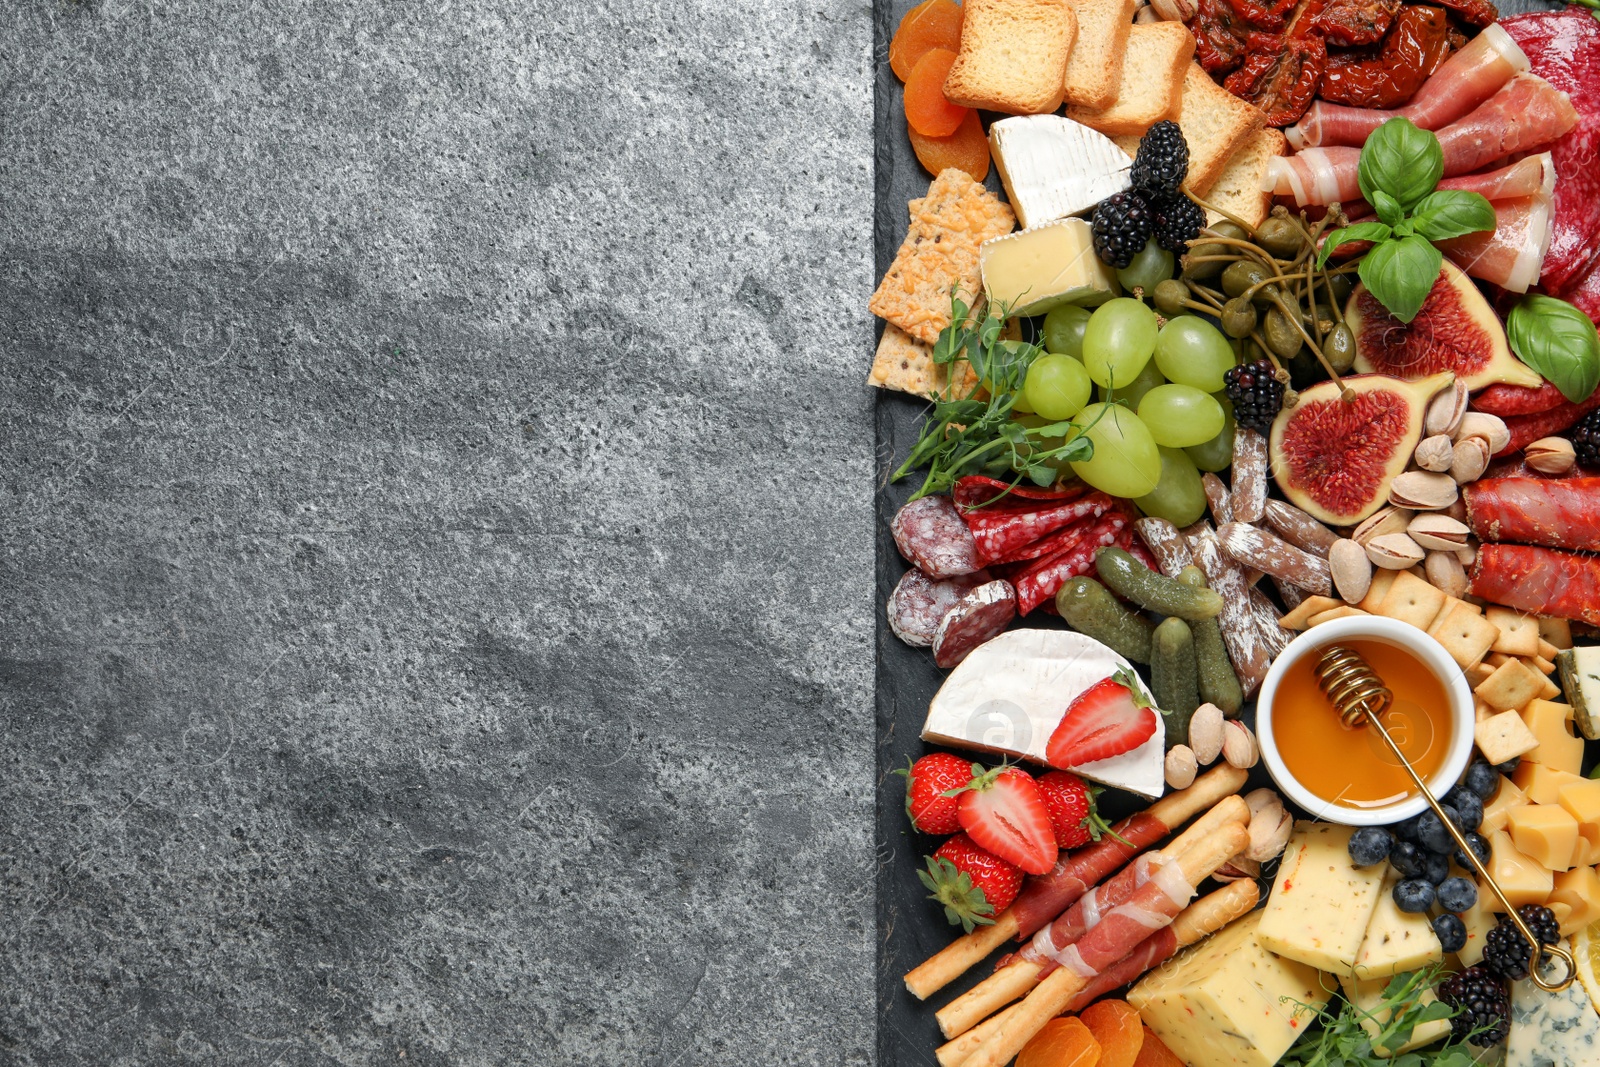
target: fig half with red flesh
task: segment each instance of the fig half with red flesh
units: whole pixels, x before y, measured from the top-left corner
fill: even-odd
[[[1391,482],[1405,470],[1422,435],[1424,414],[1431,398],[1454,381],[1449,371],[1411,381],[1378,374],[1356,375],[1316,384],[1299,393],[1298,404],[1282,409],[1273,423],[1269,444],[1274,478],[1290,502],[1331,526],[1348,526],[1361,522],[1387,503]],[[1344,388],[1354,395],[1344,400]]]
[[[1346,307],[1346,319],[1357,340],[1354,370],[1415,379],[1449,370],[1473,392],[1497,382],[1536,388],[1543,379],[1511,354],[1502,324],[1489,303],[1465,273],[1448,260],[1416,317],[1408,324],[1395,319],[1364,285],[1357,285]]]

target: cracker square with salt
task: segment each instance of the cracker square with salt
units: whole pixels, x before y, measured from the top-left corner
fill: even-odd
[[[1538,739],[1515,711],[1505,711],[1476,724],[1475,739],[1486,760],[1494,764],[1502,763],[1525,754],[1538,746]]]
[[[1475,695],[1491,707],[1503,711],[1522,707],[1544,690],[1546,678],[1514,658],[1502,664],[1485,680],[1474,688]]]
[[[1464,670],[1479,663],[1492,644],[1499,631],[1497,627],[1487,621],[1477,607],[1457,600],[1436,618],[1428,629],[1429,634],[1439,641]]]
[[[1426,630],[1437,615],[1446,595],[1441,590],[1407,572],[1400,571],[1375,613]]]
[[[1519,612],[1513,609],[1491,604],[1485,610],[1486,619],[1500,628],[1500,634],[1492,648],[1493,652],[1517,656],[1533,656],[1539,653],[1540,634],[1537,617]]]

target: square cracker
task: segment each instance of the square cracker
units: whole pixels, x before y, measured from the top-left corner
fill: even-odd
[[[1492,648],[1493,652],[1517,656],[1535,656],[1539,654],[1540,636],[1537,617],[1519,612],[1513,609],[1491,604],[1485,610],[1486,619],[1500,628],[1500,634]]]
[[[933,360],[931,346],[921,343],[891,323],[885,325],[868,379],[868,385],[920,396],[933,400],[949,396],[964,397],[976,391],[979,379],[965,359],[949,365],[937,365]],[[957,371],[954,391],[950,390],[951,370]]]
[[[1558,650],[1574,647],[1569,620],[1549,617],[1540,617],[1538,621],[1541,637],[1552,644]],[[1545,657],[1553,659],[1553,654]]]
[[[1324,623],[1350,617],[1362,617],[1369,614],[1358,608],[1347,605],[1341,605],[1312,616],[1307,622],[1308,629]]]
[[[1440,614],[1428,629],[1429,634],[1439,641],[1464,670],[1480,662],[1499,632],[1497,627],[1487,621],[1475,606],[1458,601]]]
[[[1505,711],[1478,723],[1475,728],[1475,739],[1486,760],[1492,763],[1502,763],[1531,751],[1538,746],[1538,740],[1515,711]]]
[[[1311,594],[1279,620],[1280,626],[1288,630],[1300,630],[1306,628],[1311,617],[1341,606],[1342,602],[1335,598]]]
[[[1426,630],[1436,617],[1444,602],[1445,594],[1439,589],[1407,572],[1400,572],[1374,613]]]
[[[948,168],[931,182],[927,196],[909,202],[910,226],[892,264],[869,302],[869,311],[887,320],[918,341],[932,345],[950,321],[952,293],[959,292],[968,305],[975,303],[981,293],[978,249],[984,240],[1010,233],[1016,223],[1011,208],[960,169]]]
[[[1375,613],[1387,595],[1396,578],[1397,572],[1385,569],[1378,569],[1374,572],[1367,594],[1355,605],[1370,613]]]
[[[1474,688],[1475,695],[1491,707],[1503,711],[1522,707],[1544,691],[1546,680],[1542,675],[1523,664],[1521,660],[1513,659],[1503,663],[1485,680]]]

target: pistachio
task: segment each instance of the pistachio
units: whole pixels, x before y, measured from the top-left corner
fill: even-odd
[[[1370,586],[1373,572],[1373,567],[1364,548],[1353,539],[1341,539],[1334,543],[1329,552],[1329,565],[1333,582],[1340,597],[1349,603],[1357,603],[1365,597]]]
[[[1226,715],[1217,705],[1208,702],[1201,705],[1191,717],[1189,727],[1189,745],[1200,765],[1211,765],[1221,753],[1223,741],[1223,725]]]
[[[1409,471],[1396,477],[1390,489],[1390,502],[1399,507],[1415,510],[1436,510],[1448,507],[1458,499],[1458,487],[1449,475],[1424,471]]]
[[[1488,464],[1492,451],[1491,442],[1480,436],[1471,436],[1460,439],[1455,445],[1452,463],[1449,476],[1459,484],[1474,481],[1482,475]]]
[[[1157,23],[1164,21],[1161,17],[1151,6],[1146,5],[1140,7],[1136,12],[1134,18],[1134,22],[1141,25]]]
[[[1461,598],[1465,596],[1468,590],[1468,585],[1463,565],[1453,551],[1430,551],[1425,562],[1425,574],[1429,583],[1449,596]]]
[[[1452,552],[1464,546],[1469,535],[1469,529],[1465,524],[1446,515],[1435,513],[1418,514],[1408,526],[1407,533],[1419,545],[1425,549]]]
[[[1414,462],[1423,470],[1433,472],[1449,471],[1453,456],[1453,443],[1446,434],[1438,434],[1426,438],[1420,442],[1414,454]]]
[[[1272,789],[1263,788],[1252,791],[1244,797],[1251,814],[1248,830],[1250,845],[1243,854],[1246,859],[1258,862],[1268,861],[1280,854],[1288,842],[1293,826],[1293,817],[1287,810],[1280,797]]]
[[[1549,474],[1563,474],[1571,469],[1575,461],[1575,450],[1571,442],[1561,437],[1546,437],[1531,443],[1524,448],[1524,457],[1528,466],[1539,472]]]
[[[1165,779],[1168,786],[1174,789],[1185,789],[1193,783],[1197,774],[1198,762],[1196,755],[1190,748],[1184,745],[1177,745],[1167,752],[1165,759]]]
[[[1228,720],[1224,722],[1222,754],[1227,764],[1240,769],[1248,769],[1255,766],[1259,757],[1259,750],[1255,737],[1248,727],[1234,720]]]
[[[1465,522],[1467,518],[1465,501],[1459,498],[1456,502],[1439,512],[1459,521]]]
[[[1477,541],[1473,540],[1464,547],[1456,550],[1454,554],[1463,567],[1470,567],[1475,561],[1478,549]]]
[[[1470,437],[1481,437],[1489,443],[1491,453],[1498,453],[1509,444],[1510,434],[1505,422],[1497,416],[1481,412],[1466,412],[1452,436],[1458,442]]]
[[[1404,531],[1413,515],[1412,511],[1390,506],[1381,509],[1358,526],[1351,535],[1352,539],[1364,546],[1377,536]]]
[[[1404,533],[1393,533],[1374,538],[1366,546],[1366,555],[1375,566],[1390,570],[1405,570],[1422,562],[1427,554],[1411,537]]]
[[[1465,415],[1468,401],[1468,391],[1465,385],[1458,380],[1435,396],[1428,406],[1424,420],[1424,431],[1427,436],[1453,434]]]

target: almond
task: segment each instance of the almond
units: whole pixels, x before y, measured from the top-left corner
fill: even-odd
[[[1458,487],[1449,475],[1425,471],[1409,471],[1395,478],[1390,491],[1390,502],[1396,506],[1414,510],[1436,510],[1446,508],[1458,499]]]
[[[1492,451],[1491,442],[1480,436],[1464,437],[1455,444],[1450,476],[1455,482],[1464,483],[1474,481],[1481,476],[1487,467]]]
[[[1330,548],[1328,561],[1334,585],[1341,598],[1348,603],[1357,603],[1365,597],[1371,583],[1373,566],[1364,548],[1353,539],[1340,539]]]
[[[1177,745],[1167,752],[1165,759],[1165,779],[1168,786],[1179,790],[1188,788],[1194,781],[1198,771],[1198,761],[1195,753],[1186,745]]]
[[[1224,715],[1220,707],[1208,702],[1201,705],[1191,717],[1189,727],[1189,745],[1200,765],[1211,765],[1222,752]]]
[[[1229,720],[1224,722],[1222,755],[1228,764],[1239,769],[1248,769],[1255,766],[1259,758],[1259,750],[1255,737],[1247,727],[1236,721]]]
[[[1426,555],[1425,551],[1405,533],[1392,533],[1375,538],[1366,544],[1366,555],[1375,566],[1391,570],[1405,570],[1422,562]]]
[[[1151,6],[1164,21],[1187,22],[1194,18],[1197,8],[1194,0],[1151,0]]]
[[[1446,515],[1435,513],[1418,514],[1408,526],[1407,534],[1424,549],[1452,552],[1464,546],[1469,535],[1469,529],[1465,524]]]
[[[1528,444],[1524,449],[1524,457],[1528,466],[1542,473],[1551,474],[1563,474],[1570,470],[1575,462],[1575,450],[1571,442],[1561,437],[1546,437]]]
[[[1449,596],[1460,598],[1465,596],[1468,590],[1468,585],[1463,565],[1453,551],[1433,551],[1428,554],[1425,565],[1425,573],[1429,583]]]
[[[1413,515],[1411,511],[1391,506],[1386,506],[1357,526],[1351,536],[1353,540],[1364,546],[1374,538],[1386,534],[1404,532]]]
[[[1438,434],[1427,438],[1419,443],[1413,457],[1417,466],[1426,471],[1437,472],[1449,471],[1453,457],[1453,443],[1446,434]]]
[[[1508,445],[1510,440],[1510,433],[1504,421],[1497,416],[1482,412],[1469,411],[1462,418],[1452,436],[1456,443],[1471,437],[1480,437],[1489,443],[1491,453],[1497,453]]]
[[[1455,381],[1451,387],[1440,392],[1429,404],[1425,414],[1424,431],[1428,436],[1453,434],[1466,413],[1468,400],[1468,391],[1463,382]]]

